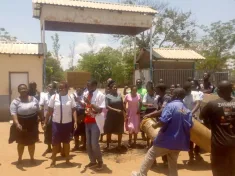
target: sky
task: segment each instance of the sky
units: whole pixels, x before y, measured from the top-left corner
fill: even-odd
[[[32,0],[0,0],[0,28],[5,28],[12,36],[16,36],[19,41],[34,43],[41,42],[39,20],[32,17]],[[235,0],[160,0],[163,2],[168,2],[170,6],[183,11],[192,11],[192,18],[199,24],[208,25],[213,22],[221,20],[225,22],[235,18]],[[60,54],[62,57],[61,64],[64,69],[68,68],[69,54],[69,45],[75,41],[76,45],[76,55],[77,57],[74,63],[80,58],[79,55],[84,52],[89,51],[89,47],[87,43],[87,37],[91,34],[83,33],[58,32],[60,39]],[[97,50],[105,46],[110,46],[116,48],[119,46],[119,42],[115,41],[110,35],[100,34],[95,34],[96,40],[96,48]],[[51,37],[56,32],[46,31],[46,40],[48,52],[52,50],[52,42]],[[118,0],[103,0],[101,1],[118,2]]]

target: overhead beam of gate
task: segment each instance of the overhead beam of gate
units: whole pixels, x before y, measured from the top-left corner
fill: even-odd
[[[140,33],[148,29],[152,26],[152,21],[157,11],[156,11],[149,7],[144,6],[140,6],[120,4],[86,1],[62,0],[33,0],[33,9],[34,17],[40,19],[41,21],[45,21],[45,30],[56,31],[80,32],[93,33],[117,34],[130,35],[135,35]]]
[[[117,34],[124,35],[130,35],[134,36],[151,28],[154,16],[157,14],[157,11],[149,7],[145,6],[138,6],[126,4],[108,3],[91,1],[75,0],[33,0],[33,17],[39,19],[41,24],[41,33],[42,43],[45,43],[45,30],[54,31],[80,32],[91,33]],[[46,53],[44,53],[44,82],[43,80],[45,86],[45,63]],[[149,45],[152,46],[152,43]]]

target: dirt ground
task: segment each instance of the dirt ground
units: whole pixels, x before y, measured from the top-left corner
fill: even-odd
[[[113,136],[113,142],[111,146],[111,150],[107,152],[103,152],[103,157],[105,166],[103,171],[98,172],[90,169],[85,170],[84,166],[89,162],[87,154],[84,152],[71,152],[71,161],[73,164],[73,166],[69,167],[65,164],[63,159],[58,155],[58,160],[56,168],[49,168],[50,162],[50,153],[44,157],[42,155],[47,146],[42,143],[36,143],[36,150],[35,154],[36,164],[35,166],[30,165],[29,160],[29,154],[26,148],[23,157],[23,163],[21,167],[16,167],[17,155],[16,144],[8,144],[8,140],[10,124],[8,123],[0,123],[0,133],[2,136],[0,139],[1,152],[0,153],[0,175],[5,176],[9,175],[10,176],[23,176],[27,175],[36,176],[46,176],[55,175],[59,176],[72,175],[81,175],[88,176],[96,174],[101,176],[105,175],[122,176],[129,176],[133,170],[138,170],[146,152],[145,146],[145,142],[139,139],[137,149],[129,149],[120,154],[116,152],[115,147],[117,145],[116,136]],[[188,155],[186,152],[181,152],[178,161],[179,176],[195,176],[199,175],[206,176],[211,176],[210,164],[209,159],[210,155],[206,153],[202,155],[205,161],[203,162],[195,162],[195,164],[191,166],[187,165]],[[148,176],[160,175],[158,176],[163,176],[167,175],[167,169],[162,164],[161,158],[157,158],[158,165],[153,167],[149,172]],[[123,145],[127,145],[128,135],[124,134]],[[101,143],[102,150],[105,147],[105,143]],[[40,138],[43,142],[43,134],[41,134]],[[73,147],[73,142],[71,142],[71,147]]]

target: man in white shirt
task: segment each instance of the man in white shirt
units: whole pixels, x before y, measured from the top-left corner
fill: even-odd
[[[97,89],[97,81],[92,80],[94,81],[89,81],[87,85],[88,92],[84,94],[84,98],[83,102],[85,106],[85,120],[84,120],[86,128],[86,146],[90,162],[86,167],[96,167],[97,170],[101,170],[103,166],[103,163],[102,156],[99,144],[99,138],[101,133],[103,133],[104,117],[103,113],[102,112],[103,108],[105,108],[105,95]]]
[[[186,96],[184,99],[184,102],[187,107],[187,108],[191,110],[193,115],[195,115],[195,114],[199,109],[200,105],[200,101],[201,99],[198,91],[192,91],[192,87],[191,82],[187,82],[186,84],[185,82],[184,88],[186,92],[187,95]]]
[[[201,99],[200,95],[198,91],[192,91],[192,86],[194,86],[195,85],[191,83],[193,82],[186,82],[183,87],[186,92],[186,95],[183,101],[184,101],[184,103],[189,110],[191,110],[192,114],[195,119],[197,119],[196,116],[195,116],[200,107]],[[189,160],[189,165],[190,163],[191,165],[194,160],[194,157],[197,160],[202,160],[202,158],[199,153],[200,153],[200,149],[199,146],[196,145],[194,149],[194,143],[192,142],[190,142]]]

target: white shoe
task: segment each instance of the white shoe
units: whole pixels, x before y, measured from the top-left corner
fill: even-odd
[[[134,171],[132,171],[131,176],[138,176],[139,175],[138,172]]]

